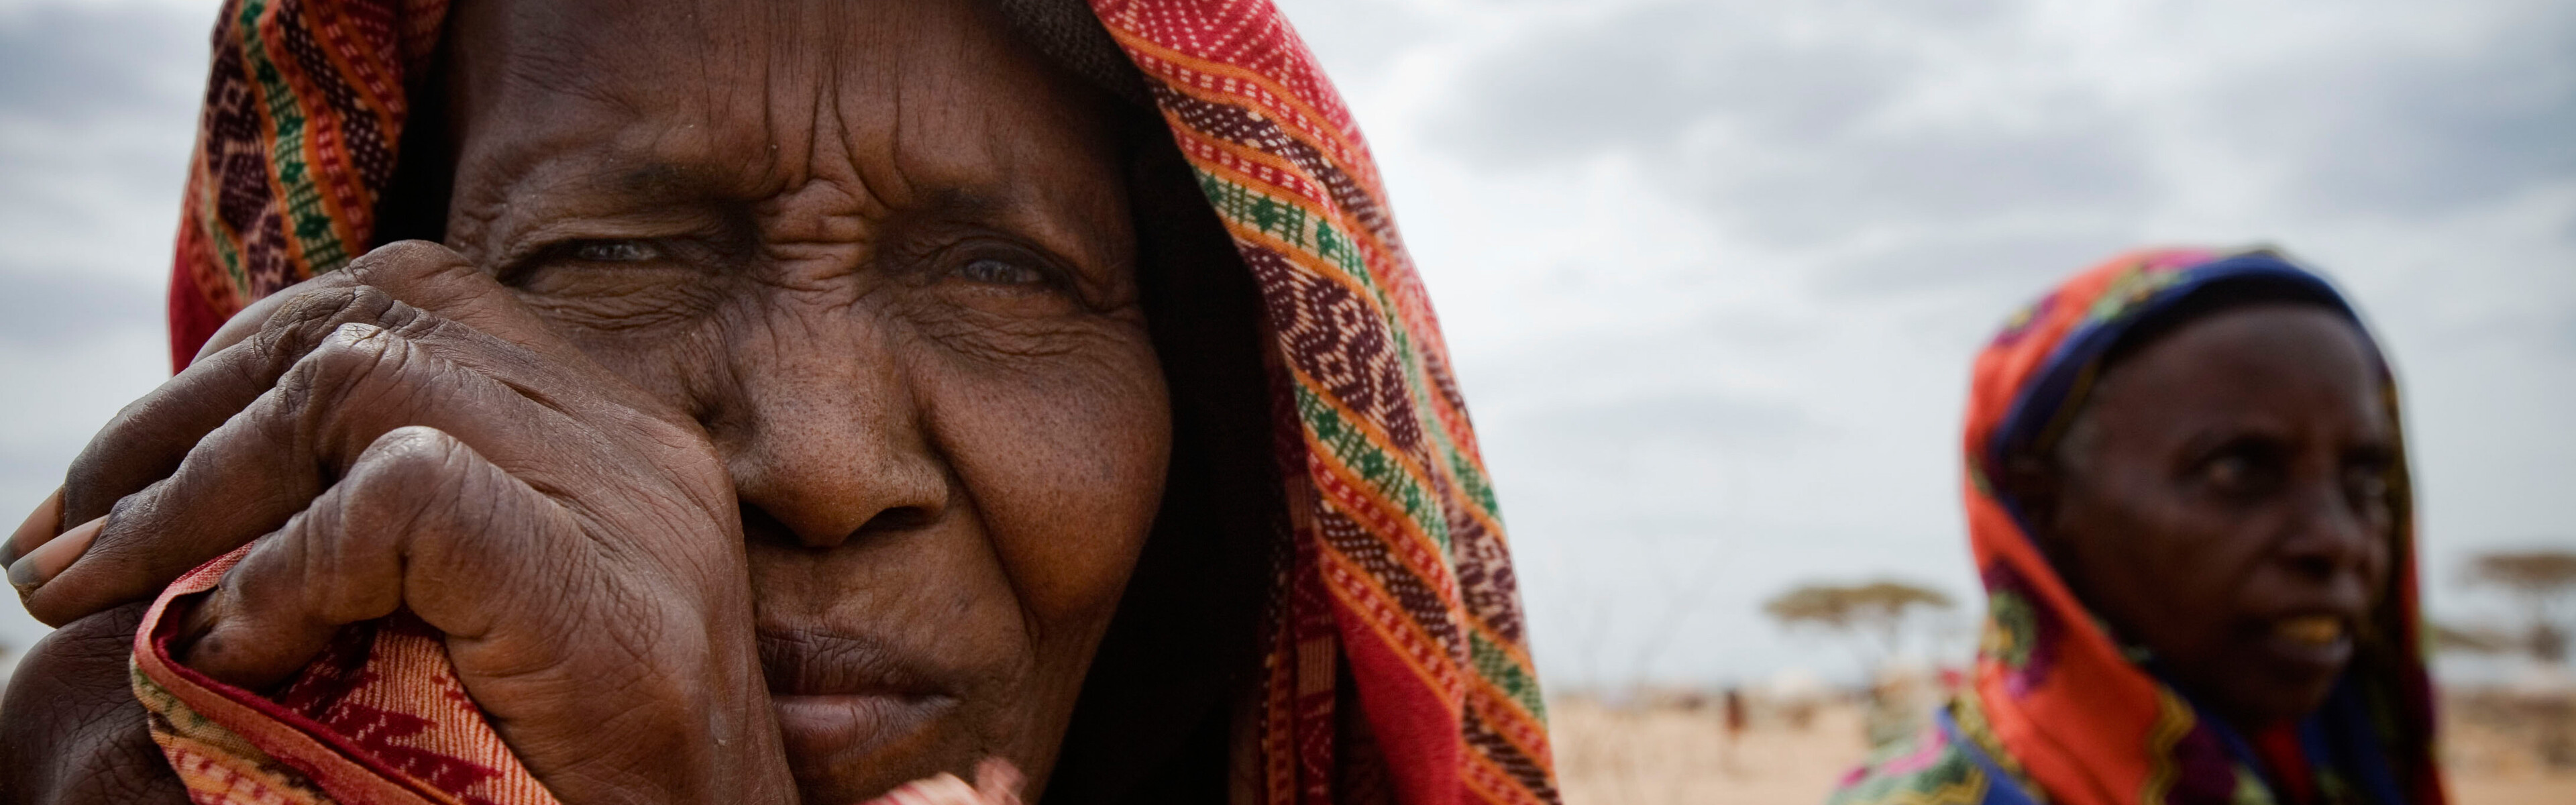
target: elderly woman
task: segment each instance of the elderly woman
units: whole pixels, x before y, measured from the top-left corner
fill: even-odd
[[[914,779],[977,773],[996,797],[1014,767],[1043,802],[1553,802],[1549,755],[1499,522],[1423,293],[1396,235],[1357,131],[1286,23],[1266,3],[1178,0],[693,3],[687,0],[235,0],[224,7],[172,294],[176,377],[112,421],[6,549],[10,577],[39,618],[64,627],[28,657],[0,715],[0,798],[12,801],[387,802],[863,801]]]
[[[2174,250],[2133,253],[2076,276],[2012,320],[1978,359],[1965,439],[1971,545],[1990,596],[1987,631],[1971,684],[1936,714],[1935,727],[1880,751],[1833,796],[1832,803],[2056,803],[2062,805],[2225,803],[2436,805],[2442,801],[2413,580],[2411,505],[2391,375],[2354,311],[2321,279],[2273,254]]]

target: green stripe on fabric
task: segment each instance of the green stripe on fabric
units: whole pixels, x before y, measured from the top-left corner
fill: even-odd
[[[1498,502],[1488,479],[1479,465],[1470,459],[1443,435],[1441,439],[1441,453],[1447,460],[1460,488],[1483,513],[1499,522],[1500,518]]]
[[[1405,516],[1433,538],[1441,550],[1444,563],[1450,561],[1447,552],[1451,542],[1446,520],[1422,485],[1422,480],[1414,476],[1383,447],[1346,421],[1341,413],[1330,406],[1312,389],[1300,384],[1295,389],[1300,418],[1324,445],[1332,458],[1356,472],[1368,485],[1400,506]]]
[[[1530,714],[1543,726],[1547,718],[1543,699],[1535,674],[1480,632],[1469,632],[1470,661],[1479,676],[1495,685]]]
[[[215,253],[218,263],[241,298],[247,299],[252,292],[241,244],[225,227],[219,215],[217,197],[219,190],[213,190],[203,201],[199,227],[210,248]],[[209,170],[209,184],[219,184],[220,180],[213,179]]]
[[[1376,302],[1386,309],[1392,309],[1390,302],[1369,271],[1355,242],[1330,222],[1303,206],[1273,197],[1201,169],[1196,171],[1204,193],[1221,216],[1272,236],[1334,266],[1363,284]]]
[[[1222,216],[1264,233],[1330,263],[1362,283],[1383,314],[1396,310],[1396,304],[1368,270],[1356,242],[1339,228],[1307,208],[1201,170],[1196,172],[1205,191]],[[1391,315],[1390,344],[1404,376],[1407,393],[1422,416],[1417,424],[1427,433],[1440,433],[1435,420],[1428,413],[1434,410],[1427,379],[1423,377],[1414,334]],[[1493,514],[1492,496],[1477,470],[1477,499],[1488,514]]]
[[[243,51],[251,66],[277,134],[270,150],[273,174],[284,193],[290,233],[297,240],[309,270],[317,274],[340,267],[349,258],[346,247],[335,234],[331,217],[323,206],[322,195],[304,155],[307,131],[311,123],[259,36],[258,19],[268,4],[259,0],[246,0],[236,21],[243,36]]]
[[[1325,261],[1362,282],[1383,313],[1396,307],[1369,271],[1354,241],[1339,229],[1310,210],[1201,169],[1193,171],[1220,216],[1269,235]],[[1450,463],[1467,492],[1488,516],[1499,519],[1495,498],[1481,468],[1460,455],[1428,412],[1433,411],[1428,382],[1423,376],[1413,333],[1394,320],[1389,328],[1390,345],[1405,379],[1406,392],[1420,416],[1417,426],[1439,445],[1435,451]],[[1450,547],[1445,518],[1424,521],[1414,506],[1418,521],[1437,524],[1427,525],[1444,551]]]

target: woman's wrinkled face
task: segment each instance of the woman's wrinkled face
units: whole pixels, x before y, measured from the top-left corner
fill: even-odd
[[[992,12],[971,1],[730,3],[498,0],[461,4],[449,28],[456,167],[447,238],[614,371],[698,416],[731,469],[743,512],[765,666],[792,762],[808,801],[853,801],[936,771],[966,772],[986,754],[1013,760],[1041,790],[1082,681],[1156,512],[1169,444],[1168,402],[1140,308],[1122,166],[1099,95],[1026,53]]]
[[[2375,355],[2349,320],[2313,306],[2258,306],[2216,313],[2167,333],[2110,370],[2061,449],[2053,503],[2038,508],[2043,541],[2079,595],[2125,639],[2148,648],[2177,684],[2229,720],[2248,727],[2294,718],[2318,707],[2354,651],[2356,634],[2388,584],[2393,536],[2388,480],[2396,456],[2392,420],[2382,401]]]

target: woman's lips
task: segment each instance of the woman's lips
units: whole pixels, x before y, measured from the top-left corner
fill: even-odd
[[[834,760],[867,755],[903,740],[956,704],[956,697],[918,665],[907,661],[880,641],[806,628],[765,627],[758,631],[759,651],[777,719],[790,757],[829,764]]]
[[[2344,615],[2310,612],[2271,619],[2264,643],[2271,653],[2299,665],[2310,666],[2320,671],[2329,672],[2339,669],[2351,656],[2353,649],[2351,620]]]
[[[2274,623],[2273,634],[2298,644],[2315,647],[2327,646],[2344,639],[2347,632],[2343,620],[2337,616],[2318,614],[2308,614],[2279,619]]]
[[[868,694],[772,695],[771,700],[788,756],[793,760],[831,764],[835,759],[872,754],[909,736],[950,708],[956,700],[943,696],[922,697]]]

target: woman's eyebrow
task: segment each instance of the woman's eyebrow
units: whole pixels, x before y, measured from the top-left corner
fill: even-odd
[[[648,159],[621,159],[612,157],[607,163],[585,173],[581,180],[595,189],[653,201],[670,201],[707,198],[715,188],[709,171],[682,163]]]
[[[960,220],[988,220],[1007,219],[1043,212],[1023,199],[1013,199],[1009,195],[994,193],[981,188],[950,186],[934,189],[914,211],[919,213],[944,218]]]
[[[1088,263],[1110,260],[1087,230],[1091,222],[1080,220],[1085,216],[1054,210],[1032,194],[995,192],[989,187],[940,187],[907,212],[930,219],[989,226],[1024,238],[1066,260]]]
[[[630,218],[644,213],[680,214],[703,213],[707,204],[723,197],[720,189],[703,170],[668,161],[619,158],[613,154],[567,164],[537,165],[504,190],[508,206],[503,228],[512,240],[530,229],[542,229],[567,219],[598,218]]]

